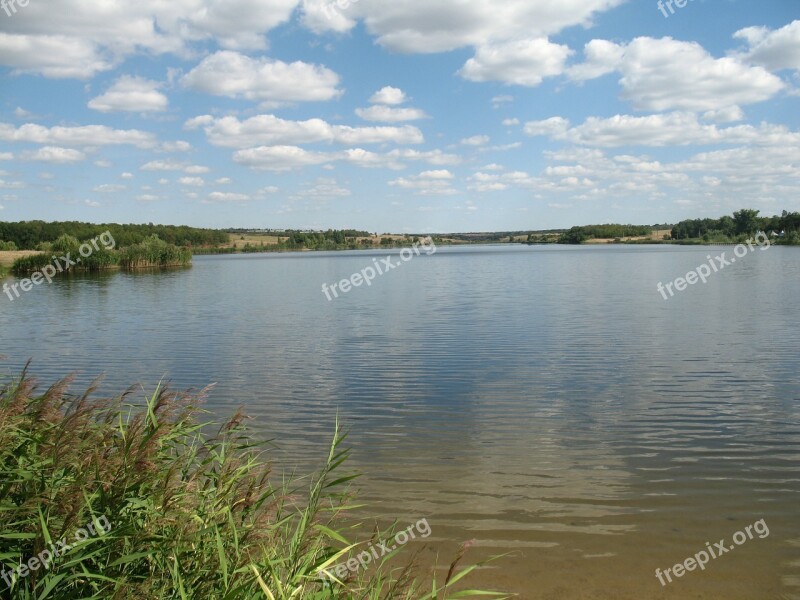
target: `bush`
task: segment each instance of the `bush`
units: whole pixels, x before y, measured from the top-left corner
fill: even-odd
[[[265,456],[243,427],[240,413],[220,427],[198,422],[202,394],[194,396],[159,389],[143,404],[130,403],[129,393],[110,400],[92,400],[93,388],[78,396],[70,396],[68,378],[39,394],[34,380],[25,373],[0,387],[0,559],[6,568],[16,568],[63,539],[72,544],[76,530],[93,523],[103,532],[69,548],[48,565],[12,582],[11,597],[20,600],[122,599],[173,600],[198,599],[254,600],[258,598],[334,600],[356,598],[446,598],[456,582],[476,567],[456,571],[454,562],[444,583],[422,591],[410,574],[411,566],[391,569],[385,559],[368,573],[360,572],[351,581],[322,583],[318,571],[346,559],[352,546],[346,541],[339,523],[350,499],[346,486],[353,476],[337,474],[348,454],[337,428],[324,468],[305,482],[279,480],[275,485]]]
[[[0,240],[0,251],[17,251],[18,249],[16,245],[13,241],[7,242]]]

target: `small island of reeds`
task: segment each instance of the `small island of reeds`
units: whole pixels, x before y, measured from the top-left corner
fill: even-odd
[[[192,261],[192,254],[190,250],[167,243],[154,234],[146,238],[142,242],[119,248],[110,233],[105,233],[95,238],[81,242],[78,238],[65,234],[41,248],[41,253],[16,259],[10,271],[17,276],[25,276],[44,269],[49,265],[58,265],[57,273],[73,271],[95,272],[112,269],[132,270],[147,268],[161,268],[189,266]]]

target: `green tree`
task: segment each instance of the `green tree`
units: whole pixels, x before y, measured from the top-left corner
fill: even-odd
[[[743,209],[733,213],[733,219],[735,226],[735,230],[736,234],[750,234],[754,233],[759,229],[760,223],[758,218],[759,210]]]

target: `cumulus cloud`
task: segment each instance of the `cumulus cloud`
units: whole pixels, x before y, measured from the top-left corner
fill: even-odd
[[[414,108],[398,108],[382,105],[376,105],[366,108],[359,108],[355,110],[356,115],[366,121],[381,122],[398,122],[418,120],[427,118],[426,114],[423,110]]]
[[[11,142],[23,142],[45,144],[61,144],[71,146],[131,145],[141,148],[153,148],[156,144],[156,138],[154,134],[137,130],[118,130],[106,126],[96,125],[70,127],[58,126],[50,128],[35,124],[26,124],[17,128],[10,124],[0,123],[0,141]]]
[[[212,192],[208,196],[206,202],[215,203],[247,202],[251,197],[245,194],[237,193]]]
[[[390,186],[396,187],[413,191],[415,195],[425,196],[438,195],[453,195],[458,191],[451,187],[451,182],[455,177],[449,170],[433,170],[431,171],[425,171],[417,175],[406,178],[399,178],[389,182]]]
[[[602,40],[594,40],[585,46],[585,62],[569,68],[568,74],[579,82],[613,72],[619,72],[622,76],[619,82],[622,88],[622,97],[631,102],[635,109],[661,111],[672,110],[707,111],[762,102],[773,97],[786,87],[781,79],[759,66],[752,66],[733,56],[714,58],[699,43],[678,41],[668,37],[658,39],[640,36],[625,46]]]
[[[47,146],[34,151],[30,151],[22,153],[22,158],[25,160],[62,164],[78,162],[85,160],[86,156],[83,152],[73,149],[51,146]]]
[[[733,37],[747,41],[749,49],[740,55],[744,59],[764,66],[771,70],[791,69],[800,70],[800,20],[796,20],[791,23],[777,30],[771,30],[765,27],[750,27],[737,31]]]
[[[339,125],[332,125],[321,119],[311,119],[304,121],[296,121],[286,120],[270,114],[258,116],[242,121],[235,117],[214,118],[209,116],[201,116],[188,121],[185,126],[190,129],[201,127],[205,132],[211,144],[224,147],[243,148],[265,145],[275,146],[282,145],[288,146],[324,142],[350,145],[388,143],[403,144],[419,144],[424,142],[424,137],[419,129],[408,125],[400,127],[354,127]]]
[[[157,112],[166,110],[169,103],[168,98],[158,90],[161,84],[157,82],[138,77],[128,76],[122,76],[114,82],[110,88],[103,94],[92,99],[88,104],[89,108],[102,112]]]
[[[561,74],[564,70],[566,61],[572,53],[568,46],[555,44],[544,38],[489,44],[479,47],[474,57],[469,60],[459,72],[461,76],[470,81],[483,82],[494,81],[530,87],[538,86],[544,78]]]
[[[302,0],[302,22],[307,28],[316,33],[322,33],[327,31],[346,32],[356,24],[353,14],[341,1],[331,0]]]
[[[548,136],[553,139],[594,147],[646,146],[657,147],[695,145],[737,144],[796,144],[800,139],[800,133],[791,131],[783,126],[763,123],[757,127],[750,125],[741,125],[726,127],[701,122],[695,113],[683,112],[674,112],[642,116],[618,115],[609,118],[589,117],[581,124],[574,127],[569,127],[569,121],[561,117],[527,123],[523,131],[532,136]]]
[[[256,101],[264,103],[280,103],[304,101],[326,101],[340,96],[338,75],[325,67],[298,61],[290,63],[268,58],[252,58],[234,51],[220,51],[206,58],[181,79],[182,84],[192,90],[218,96]]]
[[[546,136],[557,137],[565,133],[569,126],[569,121],[562,117],[553,117],[548,119],[536,121],[531,121],[526,123],[523,130],[528,136]]]
[[[318,178],[314,184],[297,192],[296,197],[305,198],[313,198],[326,199],[348,197],[352,195],[351,191],[345,187],[341,186],[336,179],[326,178]]]
[[[378,43],[391,50],[406,53],[431,53],[512,40],[539,38],[555,34],[568,27],[579,25],[588,26],[596,14],[622,4],[624,0],[564,0],[557,2],[533,2],[529,0],[488,0],[484,2],[465,2],[461,0],[409,0],[402,2],[387,3],[370,0],[361,0],[351,8],[355,15],[363,19],[369,32],[378,37]]]
[[[236,163],[255,169],[273,171],[286,171],[297,168],[323,164],[336,159],[328,153],[308,151],[296,146],[262,146],[260,147],[240,150],[235,153],[233,158]]]
[[[490,142],[490,137],[486,135],[477,135],[471,137],[462,139],[460,142],[462,145],[471,146],[482,146]]]
[[[182,177],[178,180],[181,185],[195,187],[202,187],[205,185],[205,181],[199,177]]]
[[[405,103],[407,100],[405,93],[401,89],[390,86],[386,86],[378,91],[370,98],[369,102],[373,104],[381,104],[393,106]]]
[[[89,78],[100,72],[110,70],[132,55],[143,52],[153,55],[168,53],[185,54],[196,43],[213,40],[226,49],[264,50],[267,46],[265,33],[290,19],[298,0],[172,0],[168,2],[131,2],[124,0],[106,0],[101,6],[77,0],[50,0],[45,3],[32,3],[4,24],[4,32],[0,34],[0,63],[19,72],[36,73],[49,77]]]
[[[786,127],[764,123],[757,127],[749,125],[741,125],[721,128],[716,125],[700,122],[694,113],[675,112],[643,116],[619,115],[609,118],[590,117],[583,124],[552,135],[556,139],[561,139],[583,145],[603,147],[616,147],[630,145],[661,147],[666,146],[732,144],[770,144],[777,143],[796,144],[800,139],[800,133],[790,131]]]
[[[171,159],[159,160],[151,161],[141,166],[140,169],[146,171],[173,171],[184,170],[186,167],[185,163],[175,161]]]

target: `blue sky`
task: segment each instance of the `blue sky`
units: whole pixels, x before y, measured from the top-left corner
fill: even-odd
[[[768,214],[800,208],[800,4],[793,0],[687,0],[684,7],[668,2],[612,0],[199,0],[141,1],[29,0],[25,6],[6,0],[0,15],[0,218],[186,224],[211,227],[356,228],[380,232],[428,232],[544,229],[599,222],[658,223],[725,214],[747,205]]]

